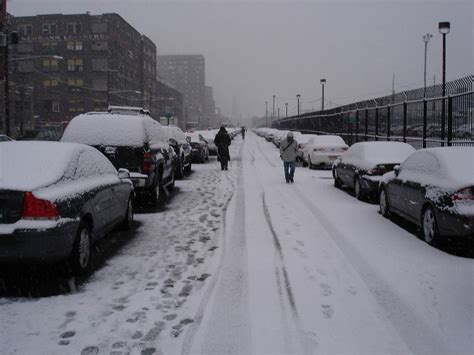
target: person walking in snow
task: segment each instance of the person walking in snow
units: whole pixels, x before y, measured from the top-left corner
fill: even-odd
[[[246,128],[243,126],[242,125],[241,130],[242,139],[245,139]]]
[[[231,139],[229,135],[224,126],[221,126],[219,131],[215,137],[214,142],[218,149],[218,158],[220,162],[221,166],[221,170],[228,170],[228,161],[230,160],[229,147],[231,143]]]
[[[292,132],[288,132],[287,136],[280,144],[280,156],[283,161],[286,183],[294,183],[294,179],[295,165],[297,154],[297,149],[298,145],[296,141]]]

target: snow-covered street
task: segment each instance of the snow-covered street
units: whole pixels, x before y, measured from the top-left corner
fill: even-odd
[[[341,354],[474,354],[474,259],[455,256],[430,246],[402,227],[379,215],[377,205],[359,201],[345,191],[334,188],[331,171],[296,168],[295,184],[286,184],[278,151],[273,145],[249,132],[245,141],[238,137],[232,141],[230,171],[221,171],[214,156],[208,164],[195,164],[190,178],[176,182],[176,189],[164,211],[136,214],[136,228],[123,247],[73,293],[36,299],[0,298],[0,347],[3,354]]]

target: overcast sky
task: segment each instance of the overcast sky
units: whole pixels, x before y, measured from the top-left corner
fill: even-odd
[[[214,87],[216,105],[222,107],[224,113],[231,114],[232,98],[236,96],[241,115],[264,115],[266,100],[271,111],[272,94],[277,96],[276,104],[284,114],[285,101],[289,103],[290,114],[296,111],[296,94],[302,94],[303,109],[319,108],[321,93],[320,78],[327,78],[326,99],[338,104],[342,104],[391,93],[393,72],[395,75],[395,89],[399,90],[423,87],[424,33],[433,33],[428,52],[428,76],[431,83],[435,74],[437,81],[441,80],[442,37],[438,32],[438,21],[451,21],[451,30],[447,39],[447,79],[452,80],[473,73],[474,28],[473,23],[474,1],[421,1],[417,0],[329,1],[237,1],[223,0],[217,1],[103,0],[8,0],[8,11],[16,16],[56,13],[84,13],[89,11],[93,14],[116,12],[142,33],[154,40],[159,54],[204,54],[206,61],[206,84]]]

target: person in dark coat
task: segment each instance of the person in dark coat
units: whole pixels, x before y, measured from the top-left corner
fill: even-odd
[[[228,161],[230,160],[229,147],[231,143],[231,139],[224,126],[222,126],[218,132],[215,137],[214,142],[218,150],[218,157],[221,164],[221,170],[228,170]]]

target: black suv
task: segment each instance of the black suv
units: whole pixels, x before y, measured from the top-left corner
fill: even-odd
[[[127,168],[130,172],[130,177],[134,185],[137,197],[156,205],[161,199],[162,193],[167,193],[167,188],[174,188],[174,181],[173,158],[175,153],[167,142],[161,125],[146,114],[132,115],[94,112],[80,115],[72,119],[65,131],[61,141],[81,143],[95,147],[105,155],[113,164],[117,168]]]

